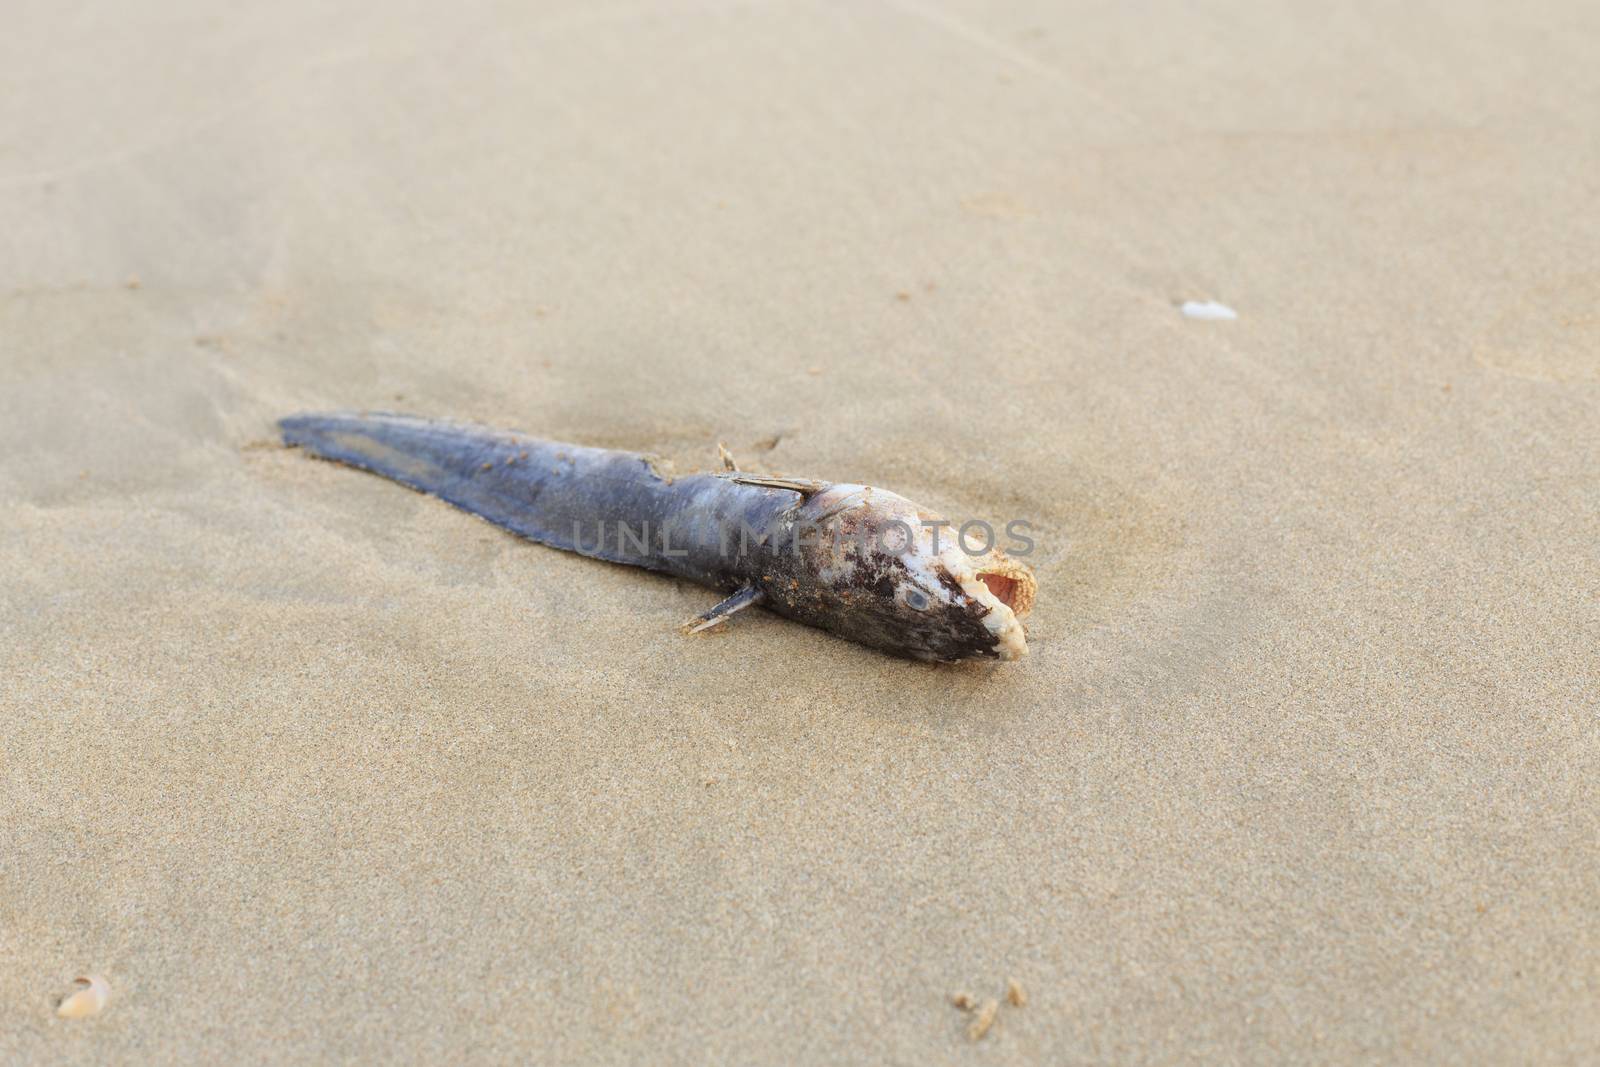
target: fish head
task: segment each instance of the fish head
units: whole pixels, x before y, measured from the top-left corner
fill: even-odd
[[[835,485],[807,500],[803,518],[820,531],[807,557],[815,589],[807,620],[856,641],[913,658],[942,661],[982,658],[1016,660],[1027,653],[1026,631],[1020,619],[1030,610],[1038,587],[1029,567],[990,544],[979,554],[970,553],[952,526],[897,494],[858,485]]]

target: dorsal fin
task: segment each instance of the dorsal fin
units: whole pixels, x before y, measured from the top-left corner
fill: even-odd
[[[764,476],[740,472],[729,472],[717,475],[736,483],[795,491],[803,497],[808,497],[826,489],[830,483],[807,479],[795,479],[771,476]]]

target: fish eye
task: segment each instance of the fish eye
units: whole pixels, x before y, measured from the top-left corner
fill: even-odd
[[[910,589],[905,591],[903,599],[906,605],[916,611],[926,611],[929,606],[929,599],[922,591],[915,589]]]

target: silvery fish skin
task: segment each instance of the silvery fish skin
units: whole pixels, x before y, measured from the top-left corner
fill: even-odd
[[[1018,618],[1031,607],[1037,586],[1028,567],[996,550],[977,557],[962,552],[947,527],[941,536],[923,522],[937,517],[896,494],[868,486],[769,477],[729,470],[671,477],[663,474],[651,456],[565,444],[462,423],[383,413],[300,414],[279,421],[284,441],[314,455],[376,473],[433,495],[543,545],[666,573],[729,594],[724,601],[690,624],[691,631],[710,628],[752,604],[889,653],[923,660],[1016,659],[1027,653],[1025,630]]]

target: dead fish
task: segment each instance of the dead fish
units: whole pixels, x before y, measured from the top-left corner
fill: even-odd
[[[868,486],[763,476],[739,471],[724,451],[724,470],[671,477],[648,455],[553,442],[468,424],[385,413],[331,413],[294,415],[279,422],[284,441],[316,456],[379,474],[441,499],[533,541],[583,555],[671,574],[728,594],[718,605],[685,626],[691,632],[707,629],[754,605],[892,654],[934,662],[976,658],[1015,660],[1027,652],[1025,629],[1019,619],[1033,604],[1037,584],[1029,568],[995,548],[975,557],[960,548],[950,528],[928,525],[938,517],[896,494]]]

